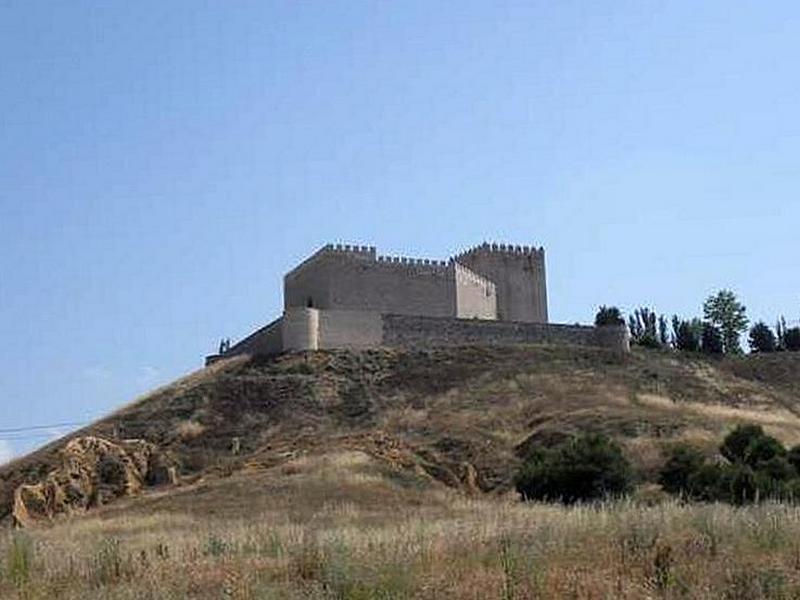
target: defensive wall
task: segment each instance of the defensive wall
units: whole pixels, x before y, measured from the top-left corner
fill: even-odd
[[[255,333],[230,349],[224,356],[228,357],[240,354],[269,355],[289,351],[340,349],[360,349],[376,347],[392,347],[413,349],[462,345],[561,344],[601,347],[624,353],[630,351],[629,337],[626,325],[601,327],[440,317],[414,315],[382,314],[374,312],[339,310],[323,310],[303,307],[288,309],[283,318]],[[207,359],[208,365],[221,357],[214,356]]]

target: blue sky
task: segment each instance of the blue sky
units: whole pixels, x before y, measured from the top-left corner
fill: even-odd
[[[723,286],[738,291],[754,319],[800,318],[798,243],[800,164],[800,4],[789,2],[472,2],[246,2],[54,2],[0,1],[0,429],[92,419],[162,382],[196,368],[222,335],[235,339],[279,314],[281,274],[326,241],[376,245],[385,253],[442,258],[486,239],[547,247],[551,318],[560,322],[590,322],[598,304],[649,305],[669,314],[699,315],[703,298]],[[66,430],[56,427],[25,434],[0,434],[0,460]]]

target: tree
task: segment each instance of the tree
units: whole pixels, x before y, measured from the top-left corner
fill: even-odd
[[[789,450],[787,454],[787,459],[790,464],[794,467],[796,471],[800,474],[800,445],[796,445]]]
[[[766,436],[765,432],[761,426],[752,424],[746,424],[735,427],[724,439],[720,449],[721,454],[729,461],[733,463],[741,462],[745,463],[748,453],[748,448],[756,441]]]
[[[800,327],[797,327],[785,330],[784,337],[784,342],[786,350],[791,351],[800,351]]]
[[[669,346],[670,342],[670,338],[668,330],[668,323],[666,318],[664,315],[660,315],[658,320],[659,330],[659,341],[662,346]]]
[[[758,322],[750,329],[749,338],[749,344],[752,352],[757,353],[766,353],[775,352],[778,347],[776,336],[766,324],[762,322]]]
[[[730,354],[738,354],[742,352],[739,340],[742,333],[747,330],[749,322],[746,316],[746,307],[739,302],[735,294],[729,290],[722,290],[715,295],[710,296],[704,304],[704,311],[705,319],[719,328],[722,335],[724,352]]]
[[[692,499],[704,501],[719,501],[741,504],[771,499],[797,499],[800,495],[800,446],[793,447],[788,453],[779,440],[766,434],[760,425],[746,424],[738,426],[727,435],[720,446],[720,453],[729,461],[725,464],[707,463],[700,452],[687,446],[676,446],[661,471],[659,481],[667,492],[684,494]]]
[[[777,341],[777,350],[786,350],[785,337],[786,331],[787,329],[785,317],[781,316],[776,322],[775,330]]]
[[[722,335],[717,327],[716,327],[710,323],[703,323],[701,339],[701,348],[704,353],[711,354],[722,354],[724,350]]]
[[[642,307],[635,310],[633,314],[629,318],[628,324],[631,335],[632,341],[637,344],[645,347],[654,348],[659,348],[665,342],[663,341],[667,336],[666,326],[666,321],[663,317],[659,317],[656,312],[646,307]]]
[[[560,501],[568,504],[576,502],[603,498],[628,492],[632,485],[632,470],[619,445],[606,436],[599,434],[584,434],[548,448],[538,447],[533,450],[514,479],[515,486],[525,500],[539,500]]]
[[[626,324],[619,308],[612,306],[608,307],[604,305],[599,308],[595,318],[595,326],[618,325],[623,325]]]
[[[659,474],[659,482],[665,491],[676,494],[686,494],[689,490],[689,480],[705,464],[705,456],[698,450],[685,444],[680,444],[673,448],[667,461]]]
[[[703,323],[698,319],[693,319],[689,321],[679,319],[676,314],[672,320],[672,337],[675,348],[682,351],[695,352],[699,351],[701,346],[701,339],[703,331]]]

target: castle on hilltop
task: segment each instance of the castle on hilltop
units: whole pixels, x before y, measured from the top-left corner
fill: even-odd
[[[270,355],[287,351],[386,346],[405,347],[425,347],[441,345],[527,343],[564,343],[604,346],[625,351],[629,349],[626,328],[555,325],[549,323],[544,248],[483,243],[445,261],[377,255],[375,247],[327,244],[284,276],[284,311],[282,316],[239,342],[208,358],[207,363],[238,354]]]

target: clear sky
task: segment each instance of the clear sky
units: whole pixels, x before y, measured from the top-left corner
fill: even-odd
[[[376,245],[384,253],[443,258],[485,239],[546,246],[551,319],[562,322],[589,322],[599,304],[648,305],[668,314],[700,315],[703,297],[724,286],[737,291],[754,319],[800,318],[798,243],[800,167],[800,4],[787,1],[481,1],[147,1],[125,2],[0,0],[0,429],[93,419],[148,389],[198,367],[222,335],[235,339],[280,314],[282,274],[326,241]],[[0,433],[0,460],[67,429],[51,428],[19,434]]]

